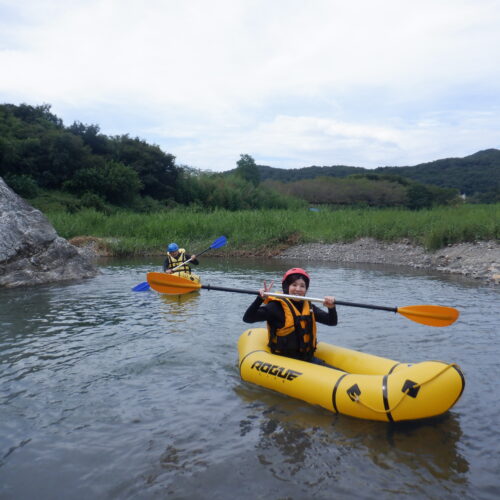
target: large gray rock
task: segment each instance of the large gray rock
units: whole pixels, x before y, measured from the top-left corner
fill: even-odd
[[[91,277],[97,275],[97,269],[92,259],[80,252],[77,248],[58,236],[55,230],[46,217],[38,210],[34,208],[10,189],[0,176],[0,286],[9,287],[38,284]]]

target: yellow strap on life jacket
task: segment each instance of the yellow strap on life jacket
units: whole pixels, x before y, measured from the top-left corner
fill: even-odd
[[[179,253],[177,257],[173,257],[170,252],[167,252],[169,263],[168,269],[172,269],[182,264],[187,260],[185,256],[185,249],[182,248],[178,250]],[[186,272],[190,272],[190,267],[186,264],[176,270],[176,272],[180,272],[182,271]]]

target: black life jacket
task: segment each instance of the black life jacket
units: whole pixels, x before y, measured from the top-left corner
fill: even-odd
[[[271,297],[266,298],[265,303],[272,301],[276,301],[280,302],[284,312],[285,320],[283,327],[279,328],[272,328],[268,322],[269,345],[271,352],[301,359],[307,360],[311,359],[316,348],[317,341],[316,336],[316,322],[312,307],[309,301],[304,301],[302,312],[299,311],[292,301],[286,298],[282,299],[277,297]]]

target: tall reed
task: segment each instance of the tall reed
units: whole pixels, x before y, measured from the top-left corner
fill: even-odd
[[[481,240],[500,239],[500,204],[492,205],[463,205],[456,207],[440,207],[426,210],[412,211],[401,209],[334,209],[322,208],[317,212],[306,210],[260,210],[238,211],[216,210],[211,212],[188,209],[176,209],[166,212],[147,214],[124,212],[108,215],[92,210],[88,210],[73,214],[58,212],[46,214],[60,235],[68,239],[84,235],[108,239],[116,254],[137,254],[162,251],[168,243],[174,241],[192,251],[208,246],[218,236],[225,235],[231,243],[230,249],[257,250],[276,247],[288,241],[303,242],[348,242],[365,236],[385,241],[408,239],[429,249],[436,249],[454,243]]]

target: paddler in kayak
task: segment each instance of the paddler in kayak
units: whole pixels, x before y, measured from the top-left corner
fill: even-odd
[[[264,281],[264,287],[259,290],[259,295],[248,308],[243,317],[243,322],[252,323],[266,320],[269,338],[269,346],[272,353],[302,360],[315,362],[314,353],[317,344],[316,333],[316,322],[332,326],[337,325],[338,316],[335,306],[335,297],[325,295],[323,304],[328,308],[327,312],[305,300],[296,300],[263,295],[271,290],[273,283],[268,286]],[[292,268],[285,273],[282,279],[282,285],[283,293],[298,296],[305,296],[309,287],[310,277],[304,269],[298,268]]]
[[[195,254],[191,255],[186,253],[185,249],[181,248],[175,243],[170,243],[167,247],[167,256],[163,264],[163,272],[170,274],[172,273],[174,268],[178,268],[174,272],[179,274],[186,273],[191,274],[191,268],[187,263],[197,265],[199,264]]]

